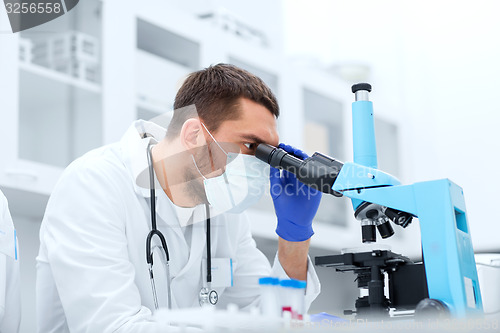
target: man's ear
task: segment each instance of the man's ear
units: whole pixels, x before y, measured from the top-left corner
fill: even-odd
[[[199,118],[192,118],[185,121],[181,129],[180,135],[180,139],[181,145],[185,148],[183,149],[189,150],[194,149],[206,145],[206,140],[202,129],[202,125]]]

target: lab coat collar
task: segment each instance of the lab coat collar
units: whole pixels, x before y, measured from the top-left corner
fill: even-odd
[[[17,260],[18,258],[18,246],[16,232],[8,208],[8,204],[6,198],[0,190],[0,254],[4,254],[12,259]]]
[[[137,120],[130,126],[124,135],[121,140],[122,152],[128,168],[133,180],[136,193],[144,197],[150,198],[149,177],[149,167],[147,155],[147,148],[150,143],[155,144],[164,138],[166,130],[160,126],[154,123],[142,120]],[[161,187],[155,175],[155,189],[161,190]]]

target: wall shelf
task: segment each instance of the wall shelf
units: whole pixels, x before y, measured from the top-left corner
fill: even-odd
[[[24,63],[20,63],[18,68],[22,71],[43,77],[47,79],[57,81],[64,84],[83,90],[93,93],[100,94],[102,90],[101,86],[98,84],[84,81],[56,71],[36,64]]]

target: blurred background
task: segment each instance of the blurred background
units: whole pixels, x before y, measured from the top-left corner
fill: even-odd
[[[278,122],[281,141],[301,148],[310,154],[318,150],[342,161],[352,161],[351,103],[355,99],[349,88],[353,83],[368,82],[372,84],[379,167],[407,183],[448,177],[464,189],[475,252],[500,252],[500,222],[492,208],[499,199],[500,107],[498,103],[500,86],[500,23],[498,16],[500,5],[496,0],[463,1],[315,0],[240,1],[164,0],[84,0],[70,12],[44,25],[15,34],[11,32],[5,11],[0,10],[0,187],[7,197],[20,242],[23,307],[22,332],[34,332],[35,259],[39,244],[38,233],[47,200],[63,169],[73,160],[92,148],[118,141],[134,119],[149,119],[171,110],[176,91],[187,73],[221,62],[235,64],[261,77],[273,90],[279,99],[282,112]],[[312,240],[311,256],[338,253],[343,249],[361,246],[360,227],[346,198],[324,197],[314,223],[315,235]],[[324,290],[309,311],[341,314],[343,309],[352,309],[358,293],[352,273],[336,273],[333,269],[317,268]],[[273,261],[276,250],[275,218],[270,197],[264,197],[250,213],[258,246]],[[418,220],[406,229],[395,227],[395,236],[379,243],[416,260],[420,258],[420,238]]]

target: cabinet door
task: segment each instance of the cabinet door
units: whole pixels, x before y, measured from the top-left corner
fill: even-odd
[[[1,73],[2,97],[0,104],[2,111],[2,122],[9,129],[1,134],[2,145],[0,150],[3,157],[0,172],[0,184],[6,187],[49,195],[64,168],[75,159],[92,149],[102,145],[102,121],[101,66],[101,0],[89,0],[81,3],[72,10],[57,19],[16,34],[1,34]]]
[[[7,32],[0,34],[0,73],[3,73],[0,77],[0,122],[1,126],[0,135],[0,186],[3,188],[21,186],[30,184],[38,175],[32,170],[23,168],[17,165],[18,137],[19,84],[18,55],[18,50],[19,34],[9,33],[10,27],[7,20],[1,22],[1,31]]]
[[[18,34],[9,33],[10,27],[7,20],[0,21],[0,31],[6,31],[0,34],[0,94],[0,122],[1,126],[0,135],[0,165],[2,176],[8,164],[12,162],[16,157],[17,153],[18,122],[17,120],[18,108],[18,95],[19,75],[17,67],[18,47]]]

